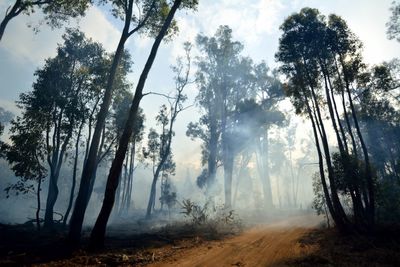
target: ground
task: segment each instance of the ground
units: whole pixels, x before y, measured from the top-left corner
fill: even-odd
[[[59,231],[36,234],[27,226],[16,226],[0,225],[0,266],[19,266],[23,265],[46,266],[240,266],[400,266],[400,232],[397,227],[387,227],[381,228],[372,236],[363,236],[354,234],[345,236],[339,234],[333,229],[324,229],[319,226],[320,218],[309,215],[297,215],[266,224],[248,225],[241,233],[217,232],[210,227],[200,228],[195,228],[186,224],[176,224],[172,226],[157,228],[139,233],[134,230],[124,230],[123,223],[110,228],[106,248],[102,251],[91,253],[84,249],[74,250],[65,245],[65,233]]]

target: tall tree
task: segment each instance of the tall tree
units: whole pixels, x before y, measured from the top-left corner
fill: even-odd
[[[53,224],[53,211],[58,195],[58,180],[65,155],[77,125],[80,121],[81,114],[85,112],[85,106],[82,102],[84,98],[81,96],[92,87],[92,82],[97,73],[93,72],[97,65],[103,63],[102,59],[104,51],[100,45],[89,40],[87,40],[83,34],[77,30],[68,29],[66,34],[63,37],[64,43],[58,47],[56,57],[46,60],[45,66],[36,72],[37,79],[33,85],[33,91],[21,94],[20,99],[18,103],[23,111],[21,119],[16,120],[16,124],[24,123],[28,123],[32,125],[32,130],[37,129],[42,131],[42,137],[41,141],[45,144],[46,159],[49,167],[49,188],[47,197],[45,219],[45,226],[50,228]],[[36,123],[37,127],[33,127]]]
[[[375,196],[374,179],[368,151],[359,123],[353,99],[353,86],[357,87],[356,78],[364,67],[360,51],[361,43],[348,28],[346,22],[336,15],[330,15],[328,20],[315,9],[304,8],[300,12],[289,17],[281,27],[284,32],[280,40],[280,45],[277,59],[283,63],[281,70],[288,76],[290,80],[286,91],[291,97],[298,112],[306,112],[310,118],[313,125],[315,139],[316,143],[321,142],[327,167],[330,189],[330,196],[326,193],[325,198],[332,217],[338,227],[344,230],[350,228],[349,219],[345,213],[338,195],[344,181],[346,185],[346,191],[350,196],[352,200],[355,224],[360,227],[367,226],[370,230],[374,224]],[[328,143],[326,122],[331,123],[339,153],[331,153]],[[338,109],[337,97],[340,98],[347,128],[345,128]],[[327,193],[324,171],[320,165],[320,175],[323,188]],[[325,112],[329,115],[328,120],[323,118]],[[352,147],[349,145],[348,136],[350,136]]]
[[[69,239],[74,243],[79,242],[85,213],[90,193],[91,184],[93,184],[93,179],[97,166],[97,158],[101,136],[111,102],[115,79],[118,67],[122,58],[125,44],[128,39],[135,33],[145,33],[155,37],[168,14],[169,7],[167,2],[163,0],[125,0],[121,1],[117,0],[102,0],[101,3],[108,3],[112,4],[112,14],[123,21],[124,25],[117,48],[116,49],[109,72],[105,88],[105,91],[99,111],[97,115],[96,125],[90,143],[90,147],[85,162],[80,183],[78,194],[71,219],[69,233]],[[140,9],[136,15],[134,12],[135,5]],[[171,27],[169,34],[174,33],[175,27]],[[166,35],[170,25],[168,25],[165,33]],[[175,25],[171,20],[170,24]]]
[[[207,191],[209,195],[215,179],[217,164],[219,160],[223,163],[224,174],[225,204],[227,208],[231,207],[233,170],[235,157],[243,148],[247,142],[243,142],[250,136],[245,136],[245,122],[258,126],[257,132],[262,126],[261,121],[256,122],[258,117],[252,118],[246,114],[261,112],[263,108],[268,109],[273,106],[275,93],[280,91],[279,86],[277,92],[272,91],[275,80],[270,77],[265,63],[255,64],[250,58],[241,56],[243,45],[239,42],[232,40],[232,30],[227,26],[220,26],[215,35],[211,37],[201,35],[197,36],[197,44],[202,54],[198,61],[197,83],[199,90],[197,101],[204,113],[199,123],[189,123],[187,134],[194,138],[200,137],[203,141],[203,163],[207,163],[207,167],[198,178],[198,185],[207,185]],[[272,203],[272,195],[267,176],[260,176],[263,180],[265,197],[269,199],[268,203]],[[255,99],[260,97],[260,101]]]
[[[161,107],[160,112],[156,119],[158,123],[162,126],[162,131],[160,135],[159,156],[157,159],[157,166],[153,172],[153,180],[147,208],[146,216],[150,217],[151,213],[154,208],[156,197],[156,184],[161,173],[169,173],[174,172],[175,167],[172,158],[171,146],[174,133],[173,129],[178,115],[186,108],[182,105],[188,97],[184,93],[185,88],[189,82],[191,59],[190,57],[191,43],[184,43],[185,57],[185,62],[182,62],[182,58],[178,58],[177,65],[172,68],[176,75],[175,78],[176,90],[172,97],[172,101],[169,97],[169,108],[164,105]]]
[[[115,193],[119,183],[119,179],[128,144],[133,132],[133,128],[137,115],[140,102],[143,96],[143,90],[146,80],[156,56],[159,47],[162,41],[171,25],[176,11],[180,8],[187,8],[192,9],[197,7],[197,0],[189,1],[175,0],[170,8],[167,6],[169,11],[158,34],[155,39],[149,56],[139,79],[132,102],[128,118],[122,135],[119,141],[119,145],[108,176],[103,204],[101,210],[91,234],[90,242],[90,246],[94,248],[103,246],[106,227],[107,223],[115,201]]]
[[[12,169],[17,177],[20,177],[20,180],[6,188],[8,195],[11,189],[17,192],[21,192],[24,194],[35,191],[32,182],[37,184],[36,189],[36,199],[37,201],[36,218],[37,229],[40,230],[41,226],[40,209],[41,211],[41,185],[43,180],[47,174],[47,170],[44,165],[45,165],[46,149],[43,143],[43,125],[40,125],[33,121],[28,120],[30,119],[17,117],[12,123],[11,132],[13,133],[10,138],[11,143],[6,150],[7,159],[10,164]]]
[[[222,151],[221,158],[224,165],[226,198],[225,202],[227,206],[231,205],[230,197],[231,193],[231,172],[233,169],[233,159],[230,152],[232,143],[228,140],[230,137],[230,126],[228,120],[228,113],[234,109],[233,102],[233,96],[236,85],[234,79],[238,76],[234,76],[236,69],[240,64],[240,60],[239,56],[244,46],[239,42],[232,40],[232,30],[227,26],[220,26],[214,37],[209,37],[202,35],[198,35],[196,42],[200,50],[203,54],[197,63],[198,67],[196,82],[199,88],[199,93],[197,97],[197,102],[204,111],[204,115],[200,120],[200,124],[190,124],[187,134],[193,137],[203,137],[205,145],[203,148],[203,161],[207,161],[207,168],[201,177],[206,181],[202,184],[207,184],[207,192],[210,193],[215,180],[219,150],[219,145]]]

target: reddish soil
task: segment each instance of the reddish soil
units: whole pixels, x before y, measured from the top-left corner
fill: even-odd
[[[160,266],[203,266],[207,267],[220,266],[333,266],[400,266],[400,227],[381,227],[373,236],[362,236],[354,234],[345,236],[339,234],[333,229],[321,229],[317,227],[320,221],[316,216],[295,216],[288,219],[266,225],[259,225],[251,227],[236,235],[220,234],[213,232],[208,232],[204,229],[195,231],[191,228],[176,225],[170,228],[146,234],[125,234],[121,236],[115,232],[107,240],[107,246],[102,252],[90,253],[84,249],[78,250],[69,250],[65,245],[63,234],[56,236],[52,234],[36,236],[30,232],[4,228],[1,237],[8,238],[0,240],[0,266],[149,266],[153,267]]]

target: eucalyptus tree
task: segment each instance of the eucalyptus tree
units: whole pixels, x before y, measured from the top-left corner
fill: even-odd
[[[167,175],[167,173],[174,173],[175,165],[172,160],[171,144],[174,133],[173,129],[178,115],[186,109],[183,105],[187,98],[188,97],[184,94],[184,90],[189,83],[191,64],[191,59],[190,55],[191,47],[190,43],[184,43],[185,57],[185,62],[183,62],[182,58],[178,58],[176,66],[172,68],[175,73],[175,91],[173,96],[168,98],[169,103],[169,107],[163,105],[156,119],[157,123],[161,125],[162,129],[160,136],[159,153],[157,160],[157,167],[153,171],[153,179],[147,209],[146,216],[150,217],[155,204],[156,196],[156,185],[161,173]]]
[[[272,115],[271,111],[278,100],[277,95],[282,95],[279,84],[276,79],[269,75],[269,71],[265,63],[256,64],[249,58],[241,55],[243,45],[239,42],[232,40],[232,30],[226,26],[220,26],[215,35],[211,37],[201,35],[197,36],[197,45],[202,53],[197,62],[198,68],[196,81],[199,91],[197,102],[204,114],[198,123],[189,124],[187,134],[193,138],[201,138],[203,142],[203,166],[207,161],[207,166],[198,179],[198,185],[207,185],[207,191],[211,190],[215,177],[216,170],[219,160],[223,166],[224,170],[225,204],[227,208],[231,208],[233,169],[235,157],[249,144],[248,139],[255,141],[255,133],[264,134],[268,127],[263,128],[268,116]],[[263,169],[260,173],[260,177],[263,183],[264,196],[269,206],[272,202],[272,193],[268,176],[264,176],[267,172]],[[253,134],[246,130],[257,128]],[[270,116],[271,125],[274,119]],[[261,114],[265,111],[265,119]],[[259,160],[263,163],[265,158]]]
[[[75,138],[74,145],[74,151],[71,155],[73,161],[72,182],[68,204],[63,220],[64,226],[67,222],[75,196],[75,191],[78,172],[77,174],[80,150],[83,141],[84,153],[82,161],[84,166],[88,155],[89,146],[92,135],[94,125],[96,121],[95,113],[99,108],[99,102],[104,93],[104,82],[107,77],[107,72],[112,60],[112,55],[104,54],[104,57],[97,62],[93,62],[92,69],[92,79],[90,89],[82,92],[79,102],[82,110],[79,114],[79,122],[74,134]],[[113,152],[114,147],[120,131],[115,126],[115,121],[125,117],[121,115],[123,106],[122,102],[128,100],[132,97],[129,91],[131,86],[126,77],[131,69],[132,63],[130,55],[126,50],[121,60],[121,64],[118,66],[112,99],[112,108],[110,113],[107,117],[106,122],[102,130],[99,148],[97,155],[96,167],[90,184],[87,202],[88,203],[92,194],[97,175],[98,166],[105,164],[108,158]]]
[[[360,222],[366,221],[367,227],[372,228],[374,224],[375,216],[375,201],[374,174],[372,168],[366,143],[365,142],[358,119],[353,98],[353,88],[357,86],[357,76],[362,72],[365,67],[362,61],[361,51],[362,45],[356,36],[350,30],[344,20],[335,15],[330,15],[328,21],[328,46],[331,53],[327,54],[331,59],[333,72],[337,79],[342,99],[342,104],[349,134],[353,145],[352,154],[358,159],[357,147],[353,138],[357,137],[361,148],[359,149],[363,156],[363,163],[365,170],[361,171],[362,177],[353,172],[353,168],[346,166],[348,159],[353,157],[349,151],[344,151],[340,147],[340,140],[339,135],[337,138],[342,159],[342,163],[345,170],[346,179],[350,188],[350,194],[353,200],[356,223]],[[329,79],[329,74],[324,74],[327,76],[329,85],[332,91],[332,101],[336,111],[336,105],[334,98],[332,86]],[[354,135],[347,113],[349,108],[354,126]],[[346,93],[348,105],[344,100],[343,92]],[[337,120],[340,127],[340,119],[336,112]],[[342,133],[344,146],[346,138]]]
[[[105,195],[101,210],[91,234],[90,245],[94,248],[103,246],[106,226],[114,204],[115,198],[115,193],[119,183],[119,179],[128,144],[133,132],[133,127],[137,118],[138,110],[140,102],[143,96],[143,91],[146,80],[156,56],[159,46],[164,38],[171,30],[171,26],[174,26],[173,19],[175,14],[178,9],[195,9],[198,3],[197,0],[176,0],[170,5],[163,1],[163,13],[167,17],[161,20],[163,25],[157,31],[158,33],[152,46],[150,54],[146,62],[143,70],[140,76],[131,105],[128,118],[125,125],[123,133],[119,141],[119,145],[108,176],[107,181]]]
[[[53,224],[53,211],[58,195],[58,187],[57,185],[61,167],[64,161],[64,157],[72,139],[76,126],[80,124],[81,117],[85,112],[84,97],[85,91],[90,90],[95,72],[96,65],[101,64],[104,51],[99,44],[86,39],[82,33],[76,30],[69,29],[63,37],[64,43],[58,47],[56,57],[47,59],[44,67],[36,71],[35,75],[37,78],[33,85],[33,91],[21,94],[18,104],[23,111],[21,117],[15,121],[15,130],[27,123],[32,126],[32,130],[42,131],[42,137],[41,141],[45,144],[45,152],[46,158],[49,168],[49,188],[47,197],[45,217],[45,226],[51,227]],[[18,131],[12,134],[18,135]]]
[[[316,37],[323,34],[323,18],[316,9],[304,8],[299,12],[287,18],[280,28],[284,32],[280,39],[279,48],[276,58],[282,63],[281,70],[289,79],[285,89],[285,93],[290,96],[297,113],[307,114],[311,121],[318,153],[321,181],[325,196],[326,202],[333,219],[338,227],[344,229],[346,217],[336,189],[336,184],[331,160],[330,149],[328,143],[326,129],[321,108],[321,86],[319,68],[317,58],[314,53],[316,47],[321,48]],[[323,159],[320,143],[321,141],[327,167],[331,194],[329,194],[327,184],[325,178],[325,173]]]
[[[36,194],[37,205],[36,212],[36,221],[37,229],[40,230],[41,226],[40,212],[41,208],[41,187],[43,179],[47,176],[47,170],[45,166],[46,148],[43,142],[43,137],[44,125],[39,124],[29,118],[23,117],[24,118],[18,117],[11,122],[11,132],[13,133],[10,137],[11,144],[6,146],[6,156],[12,170],[20,180],[9,186],[5,189],[8,195],[12,189],[18,193],[26,194],[30,192],[35,192]],[[35,185],[31,183],[37,183],[36,190],[34,189]]]
[[[136,159],[137,155],[137,150],[143,138],[145,117],[143,111],[140,107],[138,111],[138,116],[135,122],[133,133],[129,144],[128,145],[128,150],[124,166],[124,173],[121,172],[121,177],[119,182],[118,191],[116,195],[116,208],[118,208],[118,214],[128,213],[132,201],[133,179],[134,172],[137,167]],[[116,107],[114,108],[113,121],[114,128],[117,130],[117,138],[121,136],[125,124],[128,116],[129,106],[132,100],[133,96],[130,92],[127,92],[126,96],[115,102]]]
[[[233,143],[228,140],[231,136],[230,130],[230,125],[228,121],[228,113],[234,109],[234,92],[239,94],[239,90],[235,91],[237,85],[235,81],[238,68],[241,62],[240,54],[244,46],[239,42],[232,40],[232,30],[227,26],[220,26],[214,37],[209,37],[202,35],[198,35],[196,42],[199,49],[203,54],[198,60],[197,64],[198,68],[196,75],[196,82],[199,89],[199,93],[197,97],[197,102],[204,112],[203,116],[197,124],[190,123],[187,134],[194,138],[198,137],[202,137],[204,143],[203,150],[203,162],[207,161],[207,167],[203,176],[209,193],[215,180],[219,150],[219,145],[222,153],[220,158],[224,164],[225,186],[225,202],[227,206],[231,206],[231,188],[233,164],[233,159],[231,151]],[[250,61],[244,58],[242,64],[250,65]],[[246,93],[244,89],[242,93]]]
[[[85,12],[91,4],[93,0],[71,0],[67,1],[61,0],[15,0],[14,3],[7,7],[4,18],[0,23],[0,42],[4,34],[6,27],[10,21],[17,16],[21,14],[29,15],[35,12],[39,11],[43,12],[45,16],[44,20],[52,27],[60,27],[63,22],[67,21],[71,18],[82,16],[86,13]]]
[[[282,126],[285,120],[285,116],[278,108],[277,104],[283,99],[284,95],[282,91],[282,86],[277,75],[279,74],[275,71],[270,71],[266,64],[263,62],[254,66],[254,89],[257,95],[257,108],[252,112],[255,117],[249,117],[248,119],[253,125],[251,135],[252,142],[255,146],[255,152],[258,172],[263,185],[264,201],[265,208],[269,208],[273,207],[271,184],[269,170],[270,170],[269,159],[270,152],[269,145],[269,131],[274,126]]]
[[[75,204],[73,213],[71,219],[69,233],[69,239],[75,243],[79,241],[83,222],[89,196],[90,188],[96,167],[96,160],[100,142],[102,129],[103,129],[111,102],[113,89],[118,66],[123,55],[125,43],[133,34],[138,33],[145,34],[159,38],[159,31],[162,31],[164,23],[167,20],[170,9],[169,2],[164,0],[100,0],[101,3],[112,5],[112,11],[113,16],[123,21],[123,29],[113,58],[105,88],[105,91],[99,111],[97,115],[96,125],[91,139],[90,146],[83,170],[77,198]],[[160,42],[164,35],[171,36],[177,29],[176,22],[171,20],[161,37]],[[184,3],[188,3],[192,1],[186,1]],[[135,14],[136,7],[138,9]],[[147,76],[147,72],[144,77]]]
[[[376,169],[382,181],[393,180],[400,181],[400,167],[399,163],[400,151],[399,141],[397,137],[399,134],[399,123],[400,116],[397,96],[392,94],[392,91],[398,88],[400,80],[394,74],[396,73],[391,73],[390,64],[385,63],[380,65],[375,66],[368,70],[359,77],[358,81],[363,89],[361,93],[357,107],[358,112],[360,116],[361,126],[366,134],[366,142]]]
[[[288,76],[289,80],[286,92],[292,99],[298,113],[306,113],[312,122],[320,163],[320,176],[328,208],[337,226],[343,230],[350,227],[349,222],[338,196],[338,191],[348,193],[352,199],[354,219],[357,226],[372,228],[374,223],[375,196],[374,179],[368,152],[358,120],[353,98],[353,88],[357,86],[356,78],[362,71],[364,67],[360,51],[362,44],[348,28],[346,22],[336,15],[330,15],[328,20],[315,9],[305,8],[298,13],[287,18],[281,28],[284,33],[280,40],[280,47],[276,57],[283,64],[281,70]],[[325,125],[324,112],[329,115],[328,120],[331,124],[336,138],[339,154],[331,153],[328,143],[327,129]],[[330,189],[330,196],[326,185],[321,151],[319,142],[321,142],[327,167]],[[341,100],[341,106],[345,120],[345,125],[339,113],[339,106],[336,100],[338,93]],[[342,190],[343,181],[346,185],[346,191]],[[343,172],[336,172],[339,167]],[[351,147],[348,141],[350,135]],[[363,158],[359,158],[360,152]],[[340,155],[340,161],[336,156]]]
[[[163,105],[160,110],[159,114],[157,116],[158,123],[161,128],[161,133],[158,133],[154,128],[150,129],[148,136],[147,148],[143,148],[143,154],[144,158],[150,160],[150,166],[151,164],[153,178],[150,190],[149,199],[146,213],[146,217],[150,218],[152,213],[155,209],[156,199],[156,187],[159,177],[165,178],[171,175],[175,175],[175,168],[176,166],[172,158],[172,150],[167,150],[168,142],[168,126],[169,122],[166,105]]]

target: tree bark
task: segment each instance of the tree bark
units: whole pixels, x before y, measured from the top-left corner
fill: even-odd
[[[81,124],[78,131],[77,138],[75,145],[75,154],[74,158],[73,171],[72,182],[69,200],[67,209],[64,216],[63,225],[65,226],[68,220],[69,214],[73,203],[75,190],[76,184],[77,168],[79,152],[79,145],[82,129],[84,124],[84,120],[82,120]]]
[[[129,29],[131,20],[133,4],[133,0],[129,0],[129,5],[126,12],[124,28],[122,33],[115,53],[107,82],[106,88],[102,103],[97,117],[95,129],[93,134],[87,159],[83,170],[77,198],[75,202],[74,210],[70,222],[70,227],[68,237],[71,243],[79,243],[81,235],[82,226],[87,205],[90,193],[90,188],[93,181],[95,171],[97,168],[97,157],[101,134],[103,129],[108,111],[111,101],[114,82],[118,66],[123,54],[125,43],[129,36]]]
[[[159,33],[156,38],[147,61],[139,79],[126,124],[122,135],[119,142],[119,146],[114,160],[113,161],[107,181],[104,199],[102,207],[90,237],[90,248],[98,248],[103,246],[106,227],[110,214],[112,210],[115,198],[115,193],[118,183],[119,177],[129,141],[133,131],[134,122],[136,118],[140,101],[143,96],[142,92],[149,72],[155,59],[159,46],[167,31],[171,23],[176,11],[183,0],[175,0],[173,5]]]
[[[21,13],[25,8],[21,0],[16,0],[16,1],[12,7],[6,14],[3,20],[1,21],[0,26],[0,41],[1,41],[5,31],[6,26],[8,25],[9,21]]]
[[[340,54],[340,62],[342,66],[346,89],[354,123],[358,137],[360,141],[362,150],[364,156],[365,166],[366,177],[368,190],[368,197],[369,197],[367,205],[368,209],[367,208],[368,216],[368,224],[372,231],[375,223],[375,191],[369,157],[367,147],[364,141],[364,139],[360,129],[357,117],[350,90],[350,82],[346,74],[345,64],[343,59]]]
[[[218,142],[219,136],[217,128],[217,124],[215,118],[210,118],[210,134],[209,147],[208,166],[208,170],[207,189],[207,193],[208,195],[212,195],[210,191],[211,191],[212,187],[214,184],[216,175],[217,167]],[[214,114],[210,114],[211,117]]]
[[[36,195],[37,199],[36,219],[37,229],[39,232],[41,228],[40,223],[40,219],[41,201],[41,193],[40,195],[41,189],[42,177],[39,177],[39,179],[37,189]]]
[[[308,99],[306,96],[305,99],[308,114],[310,118],[312,126],[315,142],[317,150],[319,165],[319,172],[325,198],[325,201],[328,207],[328,209],[333,219],[338,227],[341,227],[342,223],[340,219],[338,217],[333,206],[329,193],[326,181],[325,175],[324,164],[320,143],[318,136],[318,133],[316,125],[317,122],[314,119],[313,113],[309,104]]]

